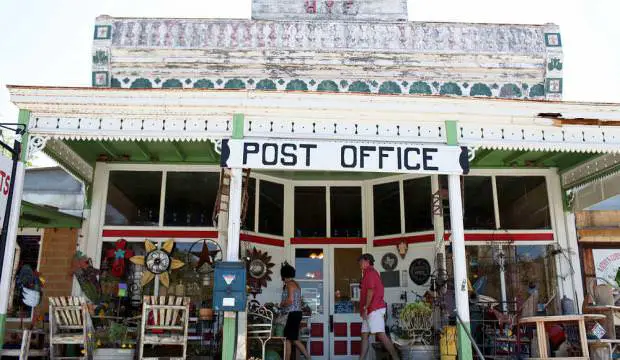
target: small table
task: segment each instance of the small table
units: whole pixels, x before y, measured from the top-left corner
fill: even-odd
[[[589,359],[588,339],[587,338],[585,323],[587,321],[606,319],[604,315],[596,314],[584,314],[582,315],[541,316],[526,317],[519,320],[519,325],[535,324],[538,343],[538,352],[541,359],[548,359],[548,336],[545,327],[546,324],[569,323],[577,323],[579,328],[580,342],[582,350],[582,357],[571,357],[568,359]]]

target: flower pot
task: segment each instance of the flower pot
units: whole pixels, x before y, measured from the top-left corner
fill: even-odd
[[[199,316],[200,320],[212,320],[213,318],[213,309],[209,308],[200,308],[199,311]]]

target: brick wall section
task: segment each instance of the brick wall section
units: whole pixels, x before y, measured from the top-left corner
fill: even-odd
[[[41,314],[48,312],[48,297],[53,296],[71,296],[72,288],[71,261],[74,254],[75,253],[79,229],[46,229],[44,234],[40,265],[40,271],[46,282],[44,287],[43,298],[38,313]]]

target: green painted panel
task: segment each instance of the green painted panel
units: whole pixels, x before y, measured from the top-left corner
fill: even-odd
[[[277,88],[275,82],[269,79],[261,79],[256,85],[256,89],[261,90],[276,90]]]
[[[544,84],[536,84],[530,88],[529,95],[530,98],[543,97],[545,96],[545,89]]]
[[[135,89],[153,88],[151,81],[150,83],[150,80],[143,78],[139,78],[132,82],[132,83],[130,86],[130,88]]]
[[[368,84],[362,81],[354,81],[349,87],[349,92],[365,93],[369,93],[371,92],[370,88]]]
[[[470,96],[484,96],[491,97],[492,95],[491,89],[486,84],[480,83],[475,83],[470,90]]]
[[[245,89],[246,87],[245,83],[240,79],[231,79],[227,81],[224,86],[225,89]]]
[[[383,82],[379,89],[379,93],[382,94],[401,94],[402,92],[401,88],[396,82],[390,81],[385,81],[387,82]]]
[[[317,87],[317,91],[334,92],[339,92],[339,88],[337,83],[333,81],[329,80],[323,80]]]
[[[162,88],[183,88],[183,85],[181,81],[177,79],[168,79],[162,84]]]
[[[196,88],[213,89],[214,87],[214,83],[211,81],[207,79],[200,79],[193,84],[193,87]]]
[[[503,98],[518,98],[522,96],[522,94],[521,90],[517,85],[513,84],[504,84],[500,90],[500,94],[499,96]]]
[[[442,84],[440,90],[440,95],[457,95],[461,96],[462,95],[462,91],[458,84],[452,82]]]
[[[111,87],[114,88],[122,88],[121,83],[117,78],[113,77],[112,76],[111,83]]]
[[[409,92],[411,94],[418,94],[431,95],[432,91],[431,86],[427,83],[422,81],[419,81],[412,83]]]
[[[286,87],[286,90],[291,91],[307,91],[308,89],[307,85],[304,81],[297,79],[289,82]]]

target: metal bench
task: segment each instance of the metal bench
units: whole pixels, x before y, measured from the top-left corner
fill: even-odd
[[[286,358],[286,338],[273,336],[273,327],[274,315],[272,311],[263,306],[250,306],[247,315],[248,320],[247,331],[248,340],[257,340],[261,343],[262,349],[262,359],[265,359],[267,342],[274,340],[283,342],[283,358]]]

